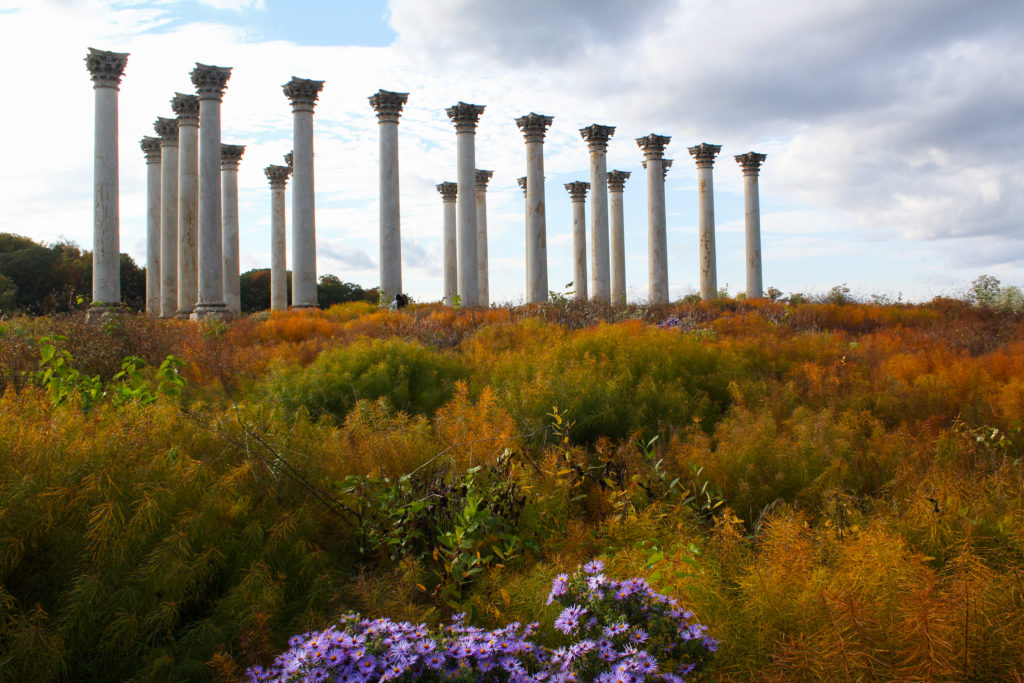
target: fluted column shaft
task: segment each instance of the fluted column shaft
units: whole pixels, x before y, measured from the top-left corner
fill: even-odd
[[[285,192],[287,180],[291,172],[291,167],[270,165],[264,171],[270,183],[271,193],[271,310],[283,311],[288,309],[286,251],[286,223]]]
[[[591,210],[591,299],[610,302],[609,224],[608,215],[608,196],[606,183],[607,169],[606,157],[608,141],[615,131],[614,127],[594,124],[579,131],[588,145],[590,158]]]
[[[630,172],[614,170],[607,174],[608,181],[610,224],[610,281],[611,303],[619,305],[626,303],[625,257],[624,228],[624,214],[623,195],[625,181],[631,176]]]
[[[118,145],[118,93],[128,54],[90,49],[85,61],[94,83],[95,100],[94,135],[94,220],[92,292],[93,306],[116,305],[120,303],[119,202]]]
[[[572,205],[573,264],[573,272],[574,298],[581,300],[587,299],[588,293],[587,270],[586,233],[585,205],[587,192],[590,187],[590,183],[578,181],[564,185],[570,194]]]
[[[487,213],[486,194],[488,182],[493,175],[493,171],[477,169],[475,190],[476,198],[477,222],[477,271],[479,291],[479,306],[486,307],[490,306],[489,289],[488,247],[487,232]]]
[[[381,90],[369,98],[370,103],[377,113],[379,124],[379,190],[380,194],[379,225],[380,279],[381,294],[384,302],[391,302],[402,290],[400,212],[398,138],[398,123],[402,109],[408,98],[408,94]]]
[[[224,302],[228,311],[235,314],[240,314],[240,271],[239,238],[238,175],[238,167],[245,147],[236,145],[221,145],[222,234],[222,273]]]
[[[176,218],[177,222],[176,267],[176,316],[187,317],[193,312],[198,300],[198,246],[199,194],[199,125],[200,103],[196,95],[176,93],[170,105],[178,117],[177,202]]]
[[[147,174],[147,202],[146,223],[147,227],[146,268],[146,291],[145,310],[150,317],[160,317],[160,224],[161,202],[160,198],[161,174],[161,154],[159,138],[145,137],[139,142],[145,155]]]
[[[648,204],[648,298],[649,304],[666,304],[669,299],[667,253],[667,246],[664,171],[664,148],[670,141],[670,137],[652,134],[636,140],[645,157],[644,166],[646,173]]]
[[[291,81],[283,86],[286,96],[291,100],[293,115],[293,175],[292,198],[292,306],[296,308],[316,307],[318,303],[317,287],[315,216],[313,121],[314,106],[324,82],[293,77]]]
[[[759,189],[759,171],[761,163],[766,159],[766,154],[751,152],[733,157],[741,165],[744,178],[746,270],[746,294],[748,298],[763,298],[763,285],[760,228]]]
[[[160,317],[167,318],[174,317],[178,310],[178,240],[179,222],[178,218],[179,170],[179,123],[172,119],[159,118],[154,126],[161,139],[161,193],[160,242],[161,262],[160,285]]]
[[[458,183],[446,182],[436,186],[443,200],[443,249],[444,253],[443,274],[443,304],[447,306],[454,306],[458,292],[458,263],[459,257],[457,239],[457,209],[456,204],[458,192]]]
[[[713,162],[722,146],[703,143],[688,149],[697,163],[699,196],[699,217],[698,226],[699,234],[700,290],[702,300],[711,300],[717,297],[717,285],[713,180]]]

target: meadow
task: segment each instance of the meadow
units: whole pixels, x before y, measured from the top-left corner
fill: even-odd
[[[200,325],[128,315],[88,326],[80,314],[0,319],[0,679],[42,681],[234,681],[283,650],[293,634],[329,626],[346,612],[436,625],[461,612],[475,625],[494,629],[513,621],[550,623],[560,608],[546,604],[553,576],[599,558],[614,576],[643,576],[658,592],[678,597],[720,643],[703,676],[717,681],[886,680],[930,681],[1021,680],[1024,650],[1024,317],[942,298],[924,304],[718,300],[657,306],[610,307],[561,299],[542,306],[460,310],[425,304],[390,312],[364,302]],[[538,637],[556,646],[565,636],[544,625]]]

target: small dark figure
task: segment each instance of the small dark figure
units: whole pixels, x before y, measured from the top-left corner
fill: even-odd
[[[390,306],[391,310],[406,308],[404,307],[408,306],[410,301],[408,295],[402,293],[398,293],[395,297]]]

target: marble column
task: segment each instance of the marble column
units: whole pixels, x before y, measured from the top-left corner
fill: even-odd
[[[271,310],[284,311],[288,309],[286,250],[286,225],[285,192],[287,180],[293,170],[288,166],[270,165],[265,168],[265,173],[269,181],[271,190]]]
[[[236,315],[240,314],[240,271],[239,238],[238,175],[238,168],[246,146],[222,144],[221,149],[222,233],[222,282],[224,301],[227,311]]]
[[[529,206],[527,198],[527,192],[528,188],[527,181],[527,176],[517,178],[517,183],[522,191],[524,198],[524,222],[525,226],[524,237],[524,244],[529,244]],[[533,280],[530,260],[527,259],[525,265],[526,283],[524,292],[529,292],[530,283]]]
[[[588,293],[587,279],[585,202],[587,193],[590,188],[590,183],[579,181],[565,184],[565,188],[569,192],[572,204],[573,263],[573,272],[574,298],[581,300],[587,299]]]
[[[458,196],[457,200],[458,242],[458,291],[463,307],[476,307],[479,303],[479,286],[477,274],[477,230],[475,192],[475,130],[480,116],[484,110],[484,106],[460,102],[445,111],[455,125],[457,138],[457,174]]]
[[[187,318],[193,311],[198,299],[198,239],[199,183],[198,162],[200,101],[197,95],[176,93],[171,102],[171,107],[178,118],[179,143],[177,167],[177,288],[176,317]]]
[[[387,304],[394,300],[395,296],[402,291],[398,142],[398,123],[401,112],[408,99],[408,94],[380,90],[374,95],[369,97],[370,104],[376,111],[379,123],[379,228],[380,288],[382,301]]]
[[[325,82],[294,77],[281,87],[291,102],[293,114],[293,152],[292,222],[292,308],[309,308],[318,307],[316,257],[313,125],[314,106]]]
[[[733,157],[741,166],[744,178],[746,269],[746,298],[763,298],[763,288],[760,228],[759,192],[758,179],[760,166],[766,158],[766,154],[751,152]]]
[[[612,170],[607,175],[609,198],[610,228],[610,288],[612,304],[621,305],[626,303],[625,256],[624,233],[624,209],[623,200],[624,186],[631,173],[627,171]]]
[[[447,306],[454,306],[458,292],[458,264],[459,256],[457,247],[456,204],[458,192],[458,184],[454,182],[445,182],[435,186],[442,197],[443,205],[443,304]]]
[[[648,222],[648,304],[664,304],[669,302],[665,193],[664,149],[672,139],[668,136],[652,134],[635,140],[644,154],[644,166],[646,173],[648,205],[647,210]]]
[[[175,119],[161,117],[157,119],[154,128],[161,140],[161,217],[160,242],[161,262],[160,285],[160,317],[167,318],[174,317],[178,310],[178,284],[179,280],[178,261],[178,240],[179,222],[178,218],[179,174],[179,125]]]
[[[97,50],[90,47],[85,61],[93,82],[95,95],[94,124],[94,225],[93,248],[92,303],[89,317],[102,314],[103,306],[117,306],[121,301],[120,280],[118,138],[118,99],[119,85],[126,65],[128,54]]]
[[[548,282],[546,247],[546,212],[544,188],[543,139],[554,117],[532,113],[514,120],[523,133],[526,141],[527,173],[527,195],[526,220],[527,228],[526,257],[531,277],[527,284],[526,298],[528,303],[538,303],[546,301],[549,289]]]
[[[714,207],[712,171],[715,158],[721,149],[720,145],[702,143],[687,149],[696,162],[698,171],[699,201],[699,219],[698,224],[699,234],[700,290],[702,300],[711,300],[717,297],[717,286]]]
[[[222,264],[222,212],[220,166],[221,152],[221,131],[220,106],[224,90],[232,68],[198,64],[191,73],[192,82],[196,87],[200,105],[199,168],[198,255],[198,300],[190,318],[197,320],[228,315],[224,300]]]
[[[160,195],[161,175],[161,144],[159,138],[146,136],[139,142],[145,157],[147,172],[147,216],[146,303],[146,313],[152,317],[159,317],[160,313],[160,225],[161,203]]]
[[[477,169],[475,177],[476,181],[475,189],[476,195],[477,225],[477,254],[479,297],[479,306],[486,307],[490,306],[489,291],[489,276],[488,257],[486,192],[489,181],[493,175],[493,171]]]
[[[590,155],[591,211],[591,299],[610,302],[609,228],[608,211],[608,197],[606,181],[607,171],[606,153],[609,139],[615,132],[615,127],[594,124],[580,130],[581,137],[587,142]]]

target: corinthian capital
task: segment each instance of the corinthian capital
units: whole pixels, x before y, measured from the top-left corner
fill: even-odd
[[[583,140],[587,142],[588,148],[592,151],[607,151],[608,141],[615,131],[615,127],[596,124],[591,125],[580,129],[580,133]]]
[[[231,75],[232,67],[221,67],[201,64],[197,62],[196,66],[190,74],[192,83],[196,88],[199,99],[212,99],[221,100],[227,82]]]
[[[626,180],[631,176],[631,172],[616,170],[607,172],[607,180],[609,191],[616,192],[623,192]]]
[[[654,134],[650,134],[636,139],[637,144],[643,152],[645,160],[650,159],[661,158],[665,148],[669,143],[672,137]]]
[[[292,105],[293,111],[307,110],[312,111],[325,82],[308,79],[302,79],[293,76],[291,80],[282,86],[284,94],[290,99]]]
[[[195,95],[179,93],[175,93],[171,101],[171,108],[178,117],[179,125],[198,125],[200,108],[199,103],[199,97]]]
[[[489,182],[494,172],[490,170],[485,170],[475,169],[475,188],[478,190],[486,190]]]
[[[527,176],[517,178],[517,182],[522,191],[525,198],[527,194]]]
[[[158,117],[154,125],[154,130],[160,138],[162,145],[177,145],[178,141],[178,121],[172,118]]]
[[[446,109],[446,113],[455,125],[457,133],[469,132],[470,133],[474,132],[479,119],[485,109],[485,106],[465,103],[461,101],[455,105]]]
[[[702,143],[687,149],[695,160],[698,168],[711,168],[717,155],[721,149],[721,145],[715,145],[707,143]]]
[[[735,155],[734,158],[741,166],[743,175],[758,175],[760,167],[766,158],[766,154],[758,153],[752,151],[745,154],[739,155]]]
[[[515,122],[523,133],[526,142],[543,142],[547,128],[553,123],[553,116],[540,115],[532,112],[525,116],[515,119]]]
[[[580,202],[585,201],[587,192],[590,188],[590,182],[575,181],[564,185],[565,189],[569,192],[571,201],[576,202]]]
[[[376,112],[379,122],[397,122],[404,106],[408,99],[408,93],[402,93],[380,90],[376,93],[368,98],[370,104]]]
[[[161,141],[159,137],[146,136],[141,139],[140,144],[141,148],[145,155],[146,164],[153,163],[160,163],[161,159]]]
[[[111,87],[118,88],[124,71],[129,53],[119,53],[88,48],[89,52],[85,58],[86,65],[90,73],[95,87]]]
[[[271,189],[285,189],[287,181],[292,172],[291,166],[270,165],[265,168],[265,174],[269,181]]]
[[[239,145],[221,144],[221,170],[237,170],[240,162],[245,150],[245,146]]]
[[[282,156],[288,168],[293,168],[294,164],[293,157],[293,151],[291,151]]]
[[[457,192],[457,183],[453,182],[444,182],[436,185],[437,191],[441,194],[443,202],[453,202],[456,200]]]

